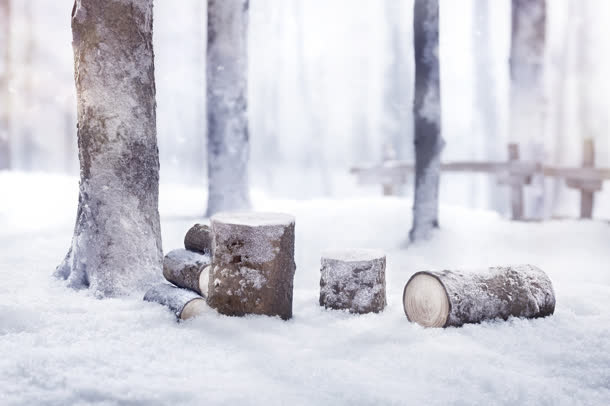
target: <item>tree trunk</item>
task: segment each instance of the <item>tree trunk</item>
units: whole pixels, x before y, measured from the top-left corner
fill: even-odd
[[[248,314],[260,314],[272,316],[279,316],[284,320],[292,317],[293,280],[296,267],[294,260],[294,218],[288,215],[271,213],[222,213],[212,217],[213,247],[213,258],[209,277],[208,304],[222,314],[236,316],[242,316]]]
[[[210,216],[220,211],[245,209],[249,207],[248,175],[247,171],[249,156],[249,139],[247,113],[247,40],[249,0],[208,0],[207,65],[207,115],[208,137],[208,200],[207,215]]]
[[[164,283],[151,287],[146,293],[143,299],[145,301],[158,303],[169,308],[176,316],[180,320],[185,320],[199,315],[205,312],[209,309],[204,299],[195,293],[189,290],[180,288]]]
[[[81,178],[78,211],[72,246],[64,262],[58,267],[57,274],[68,280],[70,286],[77,288],[91,288],[98,297],[122,295],[144,290],[161,278],[162,253],[158,204],[159,164],[156,134],[156,112],[154,67],[152,37],[153,29],[153,0],[125,0],[101,4],[96,0],[76,0],[72,15],[73,46],[75,59],[78,121],[78,140]]]
[[[11,169],[10,131],[10,95],[9,91],[10,79],[10,52],[11,42],[10,38],[11,22],[11,4],[10,0],[0,0],[0,47],[2,50],[0,57],[0,169]]]
[[[415,92],[413,108],[415,127],[414,139],[415,151],[415,188],[413,208],[413,224],[410,234],[411,242],[428,238],[434,229],[438,227],[438,195],[440,172],[440,158],[444,142],[441,135],[441,109],[439,59],[439,7],[438,0],[414,0],[414,26],[415,74]]]
[[[511,77],[510,92],[510,138],[512,142],[521,144],[524,159],[529,160],[537,158],[540,154],[544,142],[546,107],[543,82],[546,32],[546,0],[512,0],[512,27],[510,55],[510,73]],[[526,192],[526,217],[540,218],[544,216],[544,180],[539,178],[532,181],[533,186]]]
[[[207,296],[209,277],[210,256],[201,254],[183,249],[171,250],[165,257],[163,264],[163,275],[166,280],[181,288],[192,290],[202,296]]]
[[[427,327],[458,327],[468,323],[478,323],[482,321],[498,318],[505,320],[512,316],[530,318],[544,317],[553,314],[555,306],[555,297],[551,281],[545,273],[537,267],[529,265],[506,267],[496,267],[480,273],[465,273],[457,271],[419,272],[412,276],[405,287],[403,295],[404,310],[409,320]]]

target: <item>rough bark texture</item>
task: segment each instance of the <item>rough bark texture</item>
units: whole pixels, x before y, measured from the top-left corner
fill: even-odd
[[[199,224],[195,224],[187,233],[185,236],[184,243],[185,249],[192,251],[197,252],[208,255],[211,254],[212,238],[210,227],[206,225]]]
[[[475,273],[467,273],[458,271],[422,272],[413,275],[405,287],[405,294],[409,285],[418,275],[423,274],[431,275],[439,281],[444,289],[449,302],[449,314],[443,327],[453,326],[458,327],[468,323],[479,323],[483,321],[497,318],[506,320],[510,317],[538,318],[553,314],[555,306],[555,296],[551,281],[541,269],[531,265],[522,265],[505,267],[493,267],[483,272]]]
[[[175,314],[178,319],[186,319],[197,316],[203,312],[207,306],[204,299],[195,293],[189,290],[180,288],[164,283],[151,287],[146,293],[143,299],[145,301],[158,303],[167,307]]]
[[[205,269],[209,266],[211,261],[209,256],[181,249],[171,251],[165,256],[163,264],[163,275],[168,281],[181,288],[189,289],[203,296],[207,296],[208,280],[207,276],[210,269]]]
[[[147,289],[153,283],[161,279],[162,253],[158,207],[159,164],[156,135],[155,88],[152,40],[153,22],[153,0],[123,0],[100,3],[96,0],[76,0],[72,15],[72,24],[78,116],[78,139],[80,166],[80,190],[77,217],[72,245],[66,258],[56,271],[58,275],[68,280],[70,286],[77,288],[89,287],[100,297],[126,294]]]
[[[439,11],[438,0],[414,0],[414,39],[415,61],[415,92],[413,108],[415,127],[414,139],[415,151],[415,188],[413,208],[413,224],[410,234],[411,241],[415,241],[428,238],[434,229],[438,227],[438,195],[440,171],[440,157],[444,142],[441,136],[441,113],[439,60],[438,56],[439,36]]]
[[[9,0],[0,0],[0,47],[1,51],[0,58],[0,170],[11,168],[10,135],[10,95],[9,91],[10,71],[10,49],[11,9]]]
[[[343,250],[338,252],[326,253],[321,260],[320,299],[320,305],[332,309],[346,309],[353,313],[381,312],[386,307],[386,289],[385,276],[386,258],[384,254],[379,252],[366,250]]]
[[[212,217],[212,230],[214,237],[212,265],[210,271],[208,294],[208,304],[223,314],[239,316],[250,314],[261,314],[289,319],[292,315],[293,282],[296,266],[294,260],[294,237],[295,225],[293,216],[268,213],[222,213]]]
[[[248,0],[208,0],[207,72],[208,179],[208,200],[207,215],[210,216],[220,211],[245,209],[249,207],[249,199],[247,169],[249,157],[249,141],[247,111],[247,62]]]

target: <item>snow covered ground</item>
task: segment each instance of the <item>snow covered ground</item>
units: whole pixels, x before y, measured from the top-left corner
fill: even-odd
[[[0,174],[0,405],[27,404],[266,404],[454,404],[609,405],[610,401],[610,224],[602,221],[555,221],[543,223],[510,223],[491,213],[444,206],[441,210],[442,230],[429,242],[404,248],[410,220],[410,201],[396,198],[293,201],[268,200],[254,193],[256,209],[287,212],[296,215],[297,271],[295,281],[294,318],[288,322],[266,317],[233,318],[221,316],[212,311],[195,320],[177,324],[171,312],[156,304],[143,302],[140,296],[99,301],[85,291],[72,291],[50,276],[69,246],[77,202],[77,179],[50,175]],[[556,315],[546,319],[493,322],[448,329],[424,329],[406,321],[400,299],[405,282],[416,271],[433,268],[471,268],[512,263],[532,263],[544,269],[554,282],[557,299]],[[383,249],[387,254],[388,308],[381,314],[359,316],[321,309],[318,305],[320,252],[327,248],[364,247]],[[161,205],[164,251],[181,247],[183,235],[203,211],[206,196],[201,189],[178,186],[161,186]]]

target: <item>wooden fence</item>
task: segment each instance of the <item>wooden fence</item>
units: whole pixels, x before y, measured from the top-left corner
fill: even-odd
[[[524,220],[523,190],[525,185],[530,184],[533,176],[538,175],[563,179],[568,187],[579,190],[581,196],[580,217],[586,219],[592,218],[595,192],[602,190],[603,181],[610,179],[610,168],[595,168],[594,144],[592,139],[586,139],[583,143],[582,167],[571,167],[549,166],[536,161],[525,161],[520,159],[519,144],[508,144],[508,154],[509,158],[507,162],[453,162],[441,164],[441,170],[448,172],[464,172],[485,173],[495,175],[500,183],[510,186],[511,213],[513,220]],[[360,184],[382,184],[384,195],[395,195],[399,185],[405,184],[410,176],[414,171],[414,166],[400,161],[392,160],[385,160],[380,164],[371,166],[351,168],[350,172],[356,175]]]

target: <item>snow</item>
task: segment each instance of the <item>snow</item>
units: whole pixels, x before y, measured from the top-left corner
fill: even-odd
[[[361,249],[348,248],[346,249],[325,251],[322,255],[322,258],[331,259],[347,262],[351,262],[370,261],[375,259],[384,258],[385,254],[381,250]]]
[[[296,216],[296,261],[294,318],[287,322],[263,316],[225,317],[212,312],[178,324],[172,312],[139,296],[97,300],[91,292],[67,289],[63,282],[49,276],[62,258],[71,237],[76,203],[77,179],[48,175],[0,174],[0,373],[0,404],[229,404],[408,404],[605,405],[610,404],[610,249],[610,225],[603,221],[551,221],[543,223],[511,223],[492,213],[440,205],[441,228],[430,241],[405,246],[410,223],[411,201],[398,198],[373,198],[301,201],[269,200],[253,191],[253,203],[256,210],[289,212]],[[557,304],[554,317],[531,320],[513,319],[445,329],[425,329],[406,320],[401,304],[402,288],[412,274],[424,269],[471,269],[512,263],[532,263],[547,272],[555,289]],[[320,256],[328,248],[368,247],[386,252],[388,306],[383,313],[360,315],[325,310],[318,305]],[[205,208],[205,194],[198,188],[161,185],[163,243],[166,250],[181,247],[184,234]],[[34,200],[24,199],[36,190],[49,190]]]
[[[174,268],[175,268],[174,264],[183,264],[189,266],[198,266],[205,265],[209,264],[211,260],[209,255],[191,251],[184,249],[175,249],[166,254],[165,260],[170,260],[169,264]]]
[[[213,221],[221,222],[225,224],[242,225],[254,227],[261,226],[270,226],[274,225],[285,226],[289,226],[295,222],[295,218],[291,215],[280,213],[247,212],[223,212],[217,214],[212,217]]]

